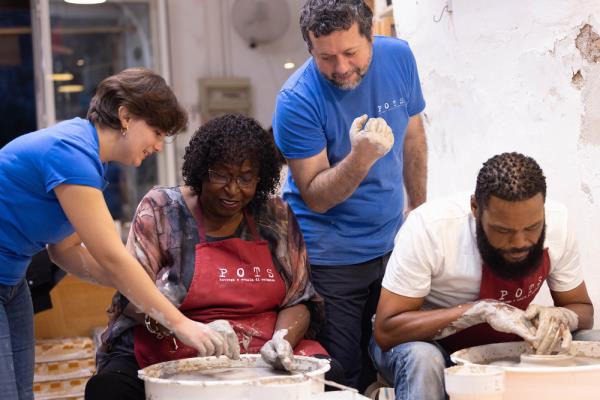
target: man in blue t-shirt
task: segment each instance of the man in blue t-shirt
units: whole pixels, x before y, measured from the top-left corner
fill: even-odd
[[[317,290],[325,299],[327,322],[318,339],[344,367],[349,384],[362,390],[374,377],[374,371],[366,350],[371,334],[371,318],[376,308],[386,263],[393,246],[393,240],[402,223],[405,210],[409,211],[425,201],[427,156],[425,135],[420,115],[425,106],[414,58],[407,43],[399,39],[371,36],[372,12],[362,0],[308,0],[301,11],[300,23],[304,39],[312,56],[288,80],[278,94],[273,124],[276,143],[288,160],[290,171],[282,193],[297,215],[306,241],[312,269],[311,278]],[[405,206],[403,186],[408,196]]]

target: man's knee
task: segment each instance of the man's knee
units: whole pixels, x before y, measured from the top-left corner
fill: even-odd
[[[426,342],[410,342],[401,344],[394,347],[387,352],[383,352],[373,340],[370,349],[374,363],[380,373],[389,384],[396,385],[395,379],[400,376],[411,379],[428,380],[433,379],[437,381],[443,377],[443,370],[446,365],[445,357],[438,347],[433,344]]]
[[[579,330],[575,332],[573,332],[573,340],[582,341],[600,341],[600,329],[590,329],[586,330]]]
[[[395,368],[404,368],[409,373],[415,375],[420,375],[424,376],[433,374],[441,376],[445,367],[445,359],[440,349],[433,344],[426,342],[412,342],[404,344],[405,348],[402,350],[403,356],[395,358]]]

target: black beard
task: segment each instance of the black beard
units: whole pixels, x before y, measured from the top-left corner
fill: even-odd
[[[480,218],[476,218],[476,235],[478,248],[483,261],[490,269],[495,276],[505,279],[518,279],[526,277],[536,270],[544,254],[545,225],[542,231],[539,239],[533,246],[523,249],[511,249],[507,251],[500,250],[492,246],[488,240],[481,223]],[[522,251],[527,249],[529,253],[525,260],[514,262],[507,261],[501,253]]]

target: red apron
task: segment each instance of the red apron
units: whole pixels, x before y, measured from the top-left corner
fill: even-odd
[[[482,277],[480,287],[479,299],[492,299],[504,302],[520,309],[525,310],[537,294],[549,274],[550,268],[550,262],[547,249],[545,249],[537,269],[527,276],[516,280],[508,280],[495,276],[487,265],[482,265]],[[469,347],[493,343],[519,341],[523,340],[520,336],[496,331],[485,322],[468,328],[442,339],[438,340],[441,346],[450,354],[458,350]]]
[[[194,275],[187,294],[179,309],[188,318],[203,323],[208,323],[218,319],[228,320],[237,334],[242,353],[258,353],[260,349],[273,336],[279,306],[286,293],[285,283],[273,264],[271,253],[267,241],[261,240],[252,217],[244,211],[246,219],[254,240],[250,241],[234,238],[207,243],[200,212],[197,220],[200,242],[196,245]],[[141,368],[160,362],[198,356],[196,350],[171,337],[158,338],[143,326],[135,326],[134,331],[134,347],[136,359]],[[295,348],[293,353],[307,355],[328,354],[316,341],[301,340]]]

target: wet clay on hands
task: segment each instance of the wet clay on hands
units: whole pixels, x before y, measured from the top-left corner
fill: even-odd
[[[508,304],[493,300],[481,300],[476,302],[456,320],[451,323],[438,334],[434,339],[440,339],[472,326],[483,323],[487,323],[494,329],[500,332],[516,334],[529,342],[533,342],[536,338],[536,328],[526,316],[524,311]]]
[[[392,130],[383,118],[372,118],[368,119],[366,114],[355,119],[352,124],[350,131],[350,138],[353,150],[360,153],[363,158],[373,162],[382,157],[390,151],[394,143],[394,136]]]
[[[291,371],[297,369],[297,366],[293,356],[293,350],[291,345],[285,338],[288,332],[288,329],[278,329],[273,335],[272,339],[264,344],[260,351],[261,356],[264,361],[275,369]]]
[[[571,331],[576,330],[578,326],[578,317],[576,313],[564,307],[549,307],[532,304],[525,310],[525,315],[537,328],[536,336],[532,343],[535,353],[539,355],[548,355],[555,351],[562,352],[568,352],[571,346],[572,340]]]

